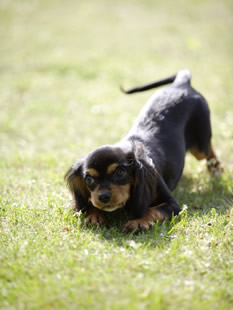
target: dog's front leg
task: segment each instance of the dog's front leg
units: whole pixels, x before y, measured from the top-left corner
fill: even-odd
[[[181,210],[177,208],[177,205],[173,206],[167,203],[163,203],[157,206],[148,208],[145,215],[142,218],[138,219],[131,220],[126,223],[123,229],[127,232],[133,232],[131,231],[139,232],[148,230],[155,222],[159,222],[160,223],[164,221],[165,220],[170,220],[172,217],[172,215],[176,215]]]
[[[181,210],[176,200],[161,177],[158,174],[157,193],[156,205],[148,208],[147,209],[143,217],[129,221],[125,224],[124,229],[125,231],[129,232],[133,231],[138,232],[144,231],[148,229],[156,222],[162,223],[165,220],[170,220],[173,216],[178,214]]]
[[[125,224],[124,229],[127,232],[133,232],[131,231],[139,232],[147,230],[156,222],[158,221],[161,222],[165,220],[166,218],[160,211],[157,207],[151,207],[147,209],[146,213],[142,218],[138,219],[131,220],[129,221]],[[162,204],[158,206],[158,208],[162,207],[163,204]]]

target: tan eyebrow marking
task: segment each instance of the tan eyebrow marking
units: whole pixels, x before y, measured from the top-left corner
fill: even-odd
[[[112,163],[114,164],[109,165],[107,169],[107,174],[111,174],[116,170],[119,165],[116,163]]]
[[[88,174],[93,177],[98,177],[99,176],[99,172],[95,169],[93,168],[89,168],[87,171]]]

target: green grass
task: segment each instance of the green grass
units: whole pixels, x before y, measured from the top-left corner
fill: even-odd
[[[0,0],[0,214],[0,309],[196,309],[231,309],[233,305],[233,198],[232,194],[233,184],[233,95],[232,91],[233,53],[233,39],[232,35],[233,7],[231,0],[176,1],[128,0],[87,0],[71,1],[53,0],[15,1]],[[68,210],[71,204],[70,197],[63,180],[64,174],[75,160],[100,145],[118,141],[127,131],[151,92],[125,97],[119,90],[119,85],[132,86],[169,76],[185,66],[192,71],[194,85],[208,100],[212,114],[213,144],[225,167],[225,172],[221,177],[212,178],[206,173],[205,164],[187,155],[184,175],[174,194],[183,208],[182,214],[171,222],[153,226],[150,231],[137,235],[122,233],[122,226],[127,219],[125,213],[109,214],[110,228],[95,229],[83,226],[83,215],[74,215]]]

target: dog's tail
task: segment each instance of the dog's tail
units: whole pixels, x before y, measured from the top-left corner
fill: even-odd
[[[132,94],[137,92],[141,92],[155,88],[172,83],[175,81],[175,84],[179,85],[177,84],[189,83],[191,78],[191,74],[189,70],[185,69],[178,71],[178,73],[172,76],[162,80],[148,84],[141,86],[133,88],[126,90],[124,88],[120,87],[121,91],[125,93],[126,94]]]

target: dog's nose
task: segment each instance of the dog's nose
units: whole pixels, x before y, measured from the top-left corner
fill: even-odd
[[[100,192],[98,195],[98,197],[99,201],[105,204],[110,201],[111,197],[112,196],[110,192]]]

